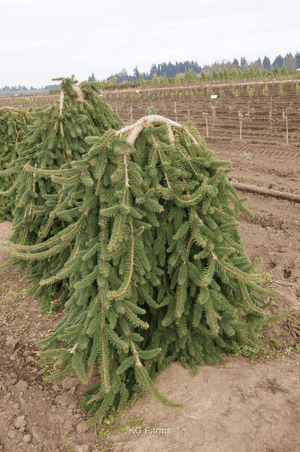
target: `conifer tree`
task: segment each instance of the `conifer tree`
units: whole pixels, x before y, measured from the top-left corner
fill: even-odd
[[[34,118],[33,124],[28,126],[25,137],[19,145],[17,155],[12,155],[7,170],[1,171],[0,176],[10,176],[15,178],[15,182],[5,194],[11,194],[16,189],[16,207],[13,213],[12,234],[9,238],[8,244],[20,250],[29,246],[42,244],[58,232],[65,230],[79,212],[80,206],[84,199],[83,193],[77,193],[68,204],[73,206],[71,218],[69,211],[57,219],[53,210],[59,201],[58,191],[63,185],[64,180],[52,181],[50,177],[46,179],[40,178],[40,171],[45,169],[49,171],[58,169],[62,167],[71,168],[74,161],[79,160],[89,150],[84,140],[88,136],[100,136],[107,130],[112,128],[118,129],[124,125],[122,121],[101,98],[99,88],[105,84],[94,82],[83,82],[78,85],[73,75],[71,78],[59,78],[62,87],[60,100],[56,105],[43,107],[33,112]],[[68,278],[45,287],[38,286],[42,276],[50,275],[62,268],[65,262],[74,252],[70,241],[68,248],[62,254],[58,254],[54,259],[47,255],[43,260],[36,263],[23,258],[21,253],[15,253],[1,268],[16,264],[20,269],[29,266],[31,272],[24,278],[35,281],[33,285],[28,289],[18,294],[26,294],[31,293],[41,297],[43,310],[56,309],[63,304],[68,297]],[[29,168],[34,168],[33,173]]]
[[[17,146],[24,139],[26,132],[26,127],[31,121],[31,109],[27,110],[21,108],[17,109],[12,107],[2,107],[0,110],[0,172],[6,169],[10,161],[14,161],[17,157]],[[13,219],[12,213],[15,208],[15,196],[5,196],[5,191],[11,187],[13,183],[13,177],[11,174],[7,174],[0,178],[0,222]]]
[[[134,401],[139,394],[148,394],[167,406],[177,407],[182,405],[170,401],[160,394],[154,384],[154,377],[175,361],[179,361],[185,366],[191,366],[195,373],[199,364],[217,364],[225,361],[222,353],[239,352],[241,344],[256,345],[261,344],[258,334],[267,324],[278,320],[284,316],[266,317],[266,310],[273,301],[265,302],[264,297],[273,297],[279,294],[263,287],[271,279],[268,273],[257,274],[255,269],[260,260],[251,262],[243,245],[238,229],[237,217],[241,213],[248,216],[252,215],[227,179],[228,162],[216,160],[190,122],[185,128],[177,123],[157,115],[150,115],[118,131],[109,130],[100,137],[90,137],[85,140],[90,147],[89,152],[71,168],[39,172],[46,177],[50,174],[54,182],[64,180],[65,186],[59,191],[60,201],[54,210],[58,219],[68,213],[73,220],[68,227],[43,244],[25,248],[16,246],[12,251],[20,253],[25,259],[36,260],[64,253],[71,238],[76,236],[74,250],[62,269],[51,276],[41,278],[40,285],[45,286],[69,276],[70,296],[65,306],[64,315],[51,336],[39,342],[43,347],[41,354],[48,362],[55,362],[58,370],[51,378],[58,382],[68,373],[73,371],[84,384],[95,369],[99,374],[100,382],[85,392],[82,404],[92,417],[88,423],[100,422],[110,409],[122,409]],[[74,215],[68,204],[72,197],[84,193],[79,214]]]

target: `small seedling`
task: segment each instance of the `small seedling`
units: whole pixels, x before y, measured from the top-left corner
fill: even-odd
[[[278,93],[281,97],[282,96],[286,97],[286,94],[283,90],[282,86],[280,84],[279,88]]]
[[[239,95],[240,94],[238,89],[233,88],[232,91],[234,98],[236,99]]]
[[[246,90],[250,98],[250,100],[253,96],[253,88],[250,88],[250,86],[247,86]]]

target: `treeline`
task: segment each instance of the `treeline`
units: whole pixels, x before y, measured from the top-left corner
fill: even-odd
[[[49,85],[39,88],[34,88],[32,85],[29,89],[28,87],[19,85],[20,86],[5,86],[2,88],[0,88],[0,96],[5,96],[10,95],[21,94],[19,95],[26,94],[30,94],[37,93],[48,92],[55,89],[60,89],[60,85]]]
[[[223,69],[216,69],[202,70],[200,77],[192,70],[185,73],[183,77],[179,77],[175,76],[174,78],[158,77],[155,73],[152,80],[144,80],[142,77],[135,81],[125,81],[122,83],[113,83],[108,86],[103,87],[103,89],[118,89],[157,86],[164,87],[173,85],[178,86],[192,83],[193,84],[198,84],[210,82],[215,83],[224,83],[231,81],[239,82],[244,80],[251,82],[251,81],[266,80],[269,78],[277,79],[288,78],[300,78],[300,72],[296,72],[295,70],[288,70],[284,65],[280,70],[277,65],[270,71],[262,67],[255,70],[253,66],[244,65],[244,70],[233,68],[230,72],[226,67]]]
[[[109,76],[105,81],[110,79],[116,77],[119,84],[125,81],[134,81],[138,80],[142,76],[144,80],[152,80],[155,73],[159,77],[163,77],[172,78],[181,73],[183,74],[188,71],[193,70],[196,74],[200,75],[203,68],[196,62],[192,61],[186,61],[184,62],[177,62],[173,65],[170,61],[168,64],[166,62],[156,65],[157,64],[152,64],[149,72],[140,72],[136,66],[134,69],[132,77],[127,73],[126,69],[122,69],[119,73]]]
[[[203,80],[214,80],[243,78],[247,79],[250,73],[252,78],[265,78],[267,74],[288,75],[288,71],[294,71],[300,67],[300,53],[296,52],[294,56],[289,52],[283,57],[279,54],[272,63],[267,55],[262,60],[259,58],[254,62],[247,61],[245,56],[239,59],[234,59],[232,62],[225,60],[201,67],[197,62],[191,61],[168,63],[152,64],[148,72],[140,72],[137,66],[133,69],[133,75],[129,75],[126,69],[122,69],[119,73],[112,74],[106,79],[99,81],[104,82],[115,78],[117,83],[124,83],[128,86],[137,86],[147,83],[156,85],[161,83],[168,84],[177,84],[197,78]],[[0,96],[19,94],[30,94],[40,92],[55,92],[54,90],[60,89],[60,85],[50,85],[40,88],[22,86],[6,86],[0,89]],[[88,78],[89,82],[97,80],[93,72]],[[176,79],[181,77],[181,82]],[[278,74],[277,70],[283,71]]]
[[[152,80],[155,75],[161,78],[174,78],[179,74],[183,74],[192,71],[199,77],[200,77],[203,70],[207,76],[212,75],[213,70],[223,70],[225,67],[229,72],[233,69],[243,71],[252,66],[256,72],[259,69],[264,69],[270,72],[277,66],[279,70],[284,67],[289,71],[295,70],[300,67],[300,53],[296,52],[294,56],[290,53],[287,53],[285,57],[278,55],[271,64],[269,57],[265,56],[262,61],[259,57],[255,62],[248,63],[245,57],[241,57],[239,62],[237,58],[231,62],[226,60],[202,67],[198,63],[193,61],[177,62],[174,64],[170,62],[168,63],[164,62],[157,65],[153,64],[148,72],[140,72],[137,66],[133,69],[133,75],[129,75],[126,69],[123,69],[119,72],[115,74],[111,74],[107,79],[101,81],[108,81],[109,79],[116,78],[117,83],[130,82],[135,82],[142,79],[146,81]],[[93,72],[92,75],[87,79],[90,81],[97,81]]]

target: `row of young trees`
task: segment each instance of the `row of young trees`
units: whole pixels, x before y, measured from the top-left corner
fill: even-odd
[[[114,83],[108,86],[107,89],[118,89],[139,87],[156,86],[166,87],[167,86],[179,86],[192,83],[193,84],[198,84],[210,82],[215,83],[237,82],[245,80],[249,81],[249,82],[257,80],[265,80],[269,78],[275,78],[280,79],[289,77],[290,78],[294,78],[299,77],[300,74],[294,70],[288,70],[284,65],[280,70],[277,65],[270,71],[260,66],[256,71],[253,65],[244,64],[244,70],[238,69],[234,67],[230,70],[225,66],[222,67],[215,65],[210,69],[202,71],[199,77],[192,69],[182,74],[182,77],[168,78],[165,76],[160,78],[156,73],[151,80],[144,80],[142,73],[137,81],[124,81],[122,84]]]
[[[294,57],[291,53],[287,53],[285,57],[277,55],[272,64],[269,57],[265,56],[262,61],[259,57],[255,62],[248,63],[245,56],[240,58],[239,62],[237,58],[230,62],[215,63],[212,65],[204,65],[202,68],[198,63],[193,61],[177,62],[174,64],[170,62],[168,63],[164,62],[157,65],[153,64],[148,72],[140,72],[137,66],[133,69],[133,75],[129,75],[126,69],[122,69],[120,72],[110,76],[106,80],[116,77],[118,83],[129,81],[133,82],[139,80],[141,77],[145,80],[152,80],[155,74],[159,77],[173,78],[180,73],[185,73],[191,70],[196,74],[200,76],[202,71],[211,72],[215,69],[218,70],[226,68],[229,72],[233,69],[245,71],[244,68],[253,67],[256,72],[259,69],[264,69],[271,72],[276,66],[280,69],[284,67],[288,70],[296,70],[300,65],[300,53],[297,51]],[[88,81],[97,81],[93,72],[91,77],[90,75]]]

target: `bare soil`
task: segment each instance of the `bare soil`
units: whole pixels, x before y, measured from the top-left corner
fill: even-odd
[[[38,352],[37,341],[53,330],[63,313],[41,315],[39,301],[30,296],[19,297],[10,294],[30,286],[30,280],[21,281],[28,272],[27,268],[13,275],[13,266],[0,271],[0,452],[62,451],[67,452],[150,452],[160,451],[211,452],[300,452],[300,351],[300,318],[299,311],[264,330],[263,335],[268,348],[254,356],[229,356],[226,365],[200,366],[198,375],[192,377],[189,371],[175,363],[156,379],[158,389],[171,400],[185,403],[185,408],[178,410],[167,409],[150,398],[141,399],[127,413],[121,424],[132,425],[121,432],[97,438],[99,427],[86,430],[84,425],[87,415],[78,405],[85,387],[74,378],[67,377],[60,388],[43,381],[49,370],[40,368],[35,360]],[[268,311],[272,316],[300,306],[300,204],[248,193],[247,206],[255,215],[253,220],[240,217],[240,231],[249,256],[254,259],[260,256],[264,259],[258,270],[272,273],[271,287],[282,292]],[[233,181],[300,194],[300,177],[299,152],[296,146],[270,143],[251,144],[247,141],[232,138],[227,142],[216,136],[206,138],[207,146],[214,151],[218,159],[231,160],[234,170],[228,178]],[[2,222],[0,226],[0,242],[4,242],[11,234],[11,222]],[[0,265],[10,256],[0,251]],[[247,160],[245,153],[252,154],[251,161]]]

